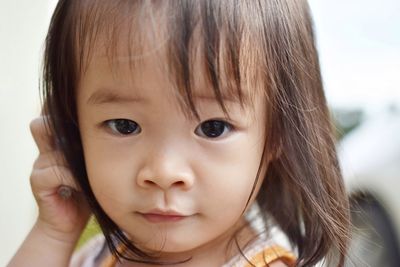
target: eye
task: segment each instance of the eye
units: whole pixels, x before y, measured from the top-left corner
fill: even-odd
[[[233,126],[227,122],[226,122],[222,120],[208,120],[202,123],[196,128],[195,133],[201,136],[209,138],[217,138],[233,129]]]
[[[141,129],[139,125],[135,122],[131,120],[125,119],[111,119],[113,120],[109,120],[105,121],[106,126],[110,128],[114,133],[122,135],[126,135],[137,134],[141,132]]]

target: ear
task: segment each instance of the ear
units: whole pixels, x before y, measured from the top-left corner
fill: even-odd
[[[281,157],[283,149],[282,141],[280,138],[279,141],[277,145],[273,147],[269,153],[266,154],[268,155],[267,158],[268,162],[270,162],[276,160]]]
[[[275,152],[274,159],[275,160],[281,157],[282,153],[282,142],[279,142],[279,144]]]

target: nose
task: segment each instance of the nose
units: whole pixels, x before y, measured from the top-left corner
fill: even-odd
[[[194,180],[194,176],[191,169],[184,156],[177,151],[171,153],[159,151],[153,154],[149,154],[144,165],[140,169],[137,175],[137,183],[139,187],[147,189],[154,188],[158,188],[165,191],[174,188],[178,188],[187,191],[193,186]]]

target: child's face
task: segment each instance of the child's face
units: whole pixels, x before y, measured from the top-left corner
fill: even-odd
[[[261,97],[257,97],[253,108],[241,109],[240,104],[234,101],[225,101],[231,117],[232,129],[218,121],[226,120],[223,112],[215,100],[211,90],[199,72],[194,90],[197,97],[196,101],[201,121],[190,119],[185,115],[173,93],[174,89],[165,73],[159,67],[160,58],[154,53],[141,61],[140,66],[135,66],[134,74],[130,71],[128,62],[119,61],[117,72],[112,72],[105,58],[94,56],[87,73],[82,78],[77,96],[78,100],[78,114],[86,164],[89,181],[96,198],[109,217],[143,249],[160,250],[167,252],[183,252],[199,248],[205,245],[212,245],[228,239],[237,226],[256,178],[264,143],[265,111],[265,100]],[[151,215],[164,212],[175,212],[184,217]],[[215,122],[204,123],[210,120]]]

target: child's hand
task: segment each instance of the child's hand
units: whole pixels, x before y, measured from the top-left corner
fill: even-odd
[[[39,208],[39,216],[36,225],[47,235],[52,238],[65,242],[76,242],[86,224],[90,214],[88,205],[74,180],[71,172],[66,165],[61,153],[57,148],[53,137],[49,135],[49,132],[45,124],[46,116],[42,116],[33,120],[30,125],[31,132],[39,150],[39,155],[34,164],[30,179],[32,191]]]

